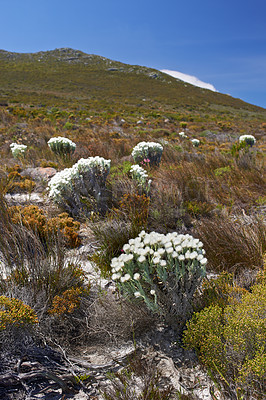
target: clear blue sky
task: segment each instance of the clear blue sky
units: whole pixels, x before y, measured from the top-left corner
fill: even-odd
[[[89,53],[103,56],[126,63],[143,65],[160,69],[176,70],[196,77],[215,86],[218,91],[240,98],[246,101],[266,108],[266,0],[167,0],[163,1],[153,0],[137,0],[131,1],[121,0],[0,0],[1,21],[0,26],[0,49],[18,52],[34,52],[44,50],[50,50],[61,47],[70,47]]]

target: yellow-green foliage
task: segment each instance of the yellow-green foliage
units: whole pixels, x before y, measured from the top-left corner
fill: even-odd
[[[265,281],[253,286],[252,292],[244,292],[241,298],[237,301],[235,297],[233,303],[227,305],[223,308],[218,305],[212,305],[195,314],[187,325],[187,330],[184,335],[184,341],[186,346],[195,349],[201,361],[215,373],[219,372],[225,379],[239,389],[242,393],[246,393],[253,388],[256,393],[258,399],[262,398],[262,394],[265,389],[266,369],[265,351],[266,339],[266,286]]]
[[[223,308],[230,303],[239,300],[243,294],[248,292],[243,288],[234,284],[233,274],[226,272],[222,272],[217,278],[207,279],[203,279],[202,290],[202,296],[201,301],[204,306],[205,307],[213,305],[217,305]]]
[[[0,331],[8,328],[15,327],[24,327],[28,325],[33,325],[38,323],[38,319],[36,313],[29,306],[24,304],[22,301],[15,298],[9,298],[5,296],[0,296]]]
[[[13,223],[17,224],[21,223],[28,228],[29,228],[39,235],[42,242],[46,242],[51,236],[55,235],[60,231],[65,237],[67,246],[73,248],[77,247],[81,244],[81,240],[78,235],[78,231],[80,227],[80,223],[74,220],[65,213],[59,214],[57,217],[49,218],[45,215],[44,211],[37,206],[33,205],[24,207],[18,206],[9,207],[9,209],[12,220]]]

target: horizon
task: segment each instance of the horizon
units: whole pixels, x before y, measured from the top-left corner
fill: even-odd
[[[2,23],[0,27],[1,41],[0,47],[5,51],[21,53],[33,53],[67,47],[132,65],[139,65],[157,69],[178,72],[213,86],[217,91],[261,107],[266,108],[266,57],[265,53],[266,37],[266,27],[264,21],[266,5],[262,0],[255,0],[250,4],[244,4],[238,0],[233,4],[227,0],[220,4],[214,4],[209,0],[203,0],[200,4],[195,0],[190,0],[185,4],[172,0],[166,2],[163,8],[160,2],[148,0],[144,3],[136,0],[133,7],[119,0],[115,0],[111,5],[107,0],[102,0],[95,4],[90,1],[77,0],[74,4],[69,0],[63,2],[47,0],[44,5],[28,0],[22,3],[17,0],[2,4]]]

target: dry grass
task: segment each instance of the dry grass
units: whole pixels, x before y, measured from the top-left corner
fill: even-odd
[[[227,271],[231,272],[240,273],[246,270],[261,269],[263,265],[263,256],[266,250],[266,226],[261,218],[254,216],[247,216],[240,214],[234,217],[224,216],[210,220],[210,219],[201,220],[196,227],[194,235],[201,239],[204,245],[208,259],[209,267],[213,270],[217,272]]]

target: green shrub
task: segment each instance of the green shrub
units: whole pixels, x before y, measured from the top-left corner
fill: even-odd
[[[14,327],[24,327],[37,324],[38,320],[36,313],[29,306],[24,304],[22,301],[15,298],[9,298],[5,296],[0,296],[0,331],[3,330]]]
[[[266,329],[266,286],[265,282],[253,285],[252,292],[244,292],[241,298],[237,300],[235,297],[233,303],[227,305],[223,308],[218,305],[212,305],[193,315],[192,319],[187,325],[187,329],[184,334],[184,342],[187,347],[195,349],[201,361],[218,377],[225,383],[226,382],[227,389],[241,398],[250,398],[238,396],[249,396],[252,392],[256,399],[262,399],[265,393],[266,365],[265,361]]]

